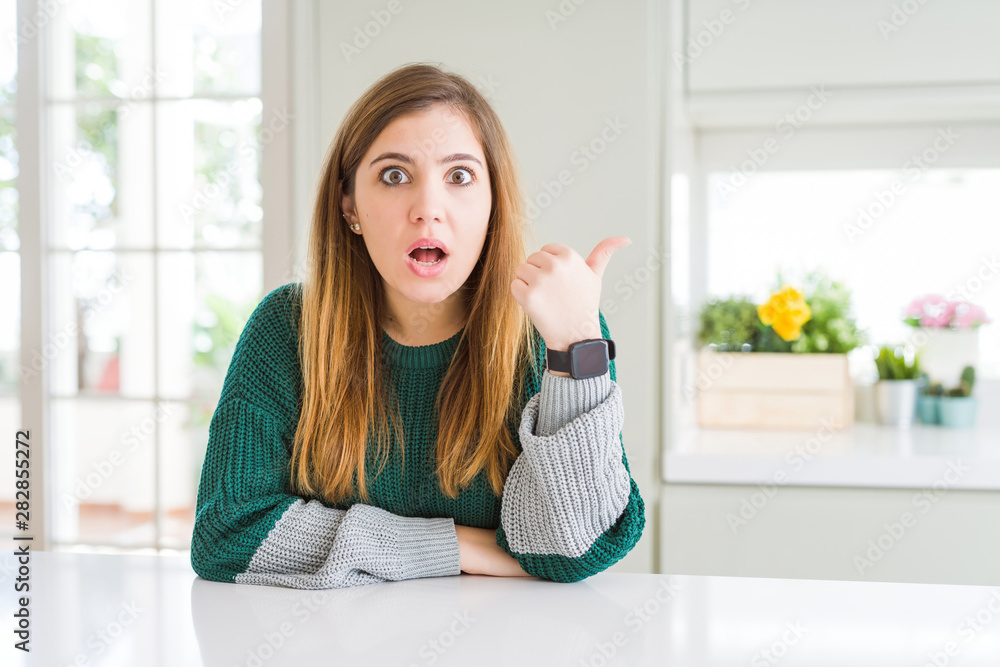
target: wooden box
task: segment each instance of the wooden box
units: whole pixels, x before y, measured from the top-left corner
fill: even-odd
[[[854,414],[854,395],[846,354],[819,354],[714,352],[706,348],[698,352],[698,375],[696,380],[698,424],[707,428],[750,428],[813,429],[825,425],[837,429],[852,426]]]

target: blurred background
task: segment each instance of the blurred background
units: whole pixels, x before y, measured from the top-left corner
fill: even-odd
[[[622,434],[633,475],[646,500],[647,527],[637,548],[613,569],[621,571],[999,584],[1000,553],[1000,213],[1000,6],[996,2],[677,0],[510,2],[500,5],[453,2],[278,0],[0,0],[0,375],[0,420],[5,425],[4,454],[13,462],[15,429],[31,429],[32,531],[47,549],[164,553],[187,551],[208,427],[236,341],[251,311],[270,289],[302,279],[308,223],[324,154],[347,108],[378,77],[407,62],[431,62],[468,77],[495,107],[513,141],[523,178],[529,225],[540,243],[564,242],[585,257],[603,237],[630,236],[605,273],[601,306],[618,349],[616,367],[628,414]],[[4,543],[16,534],[14,486],[0,485]],[[901,536],[889,529],[907,513],[914,519]]]

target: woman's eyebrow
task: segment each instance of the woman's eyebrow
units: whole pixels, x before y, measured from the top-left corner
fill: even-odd
[[[396,152],[387,152],[380,155],[371,162],[369,166],[371,167],[377,162],[384,160],[397,160],[412,165],[414,162],[412,158],[404,154]],[[444,164],[464,160],[472,161],[478,164],[482,167],[481,161],[472,155],[467,153],[456,153],[444,157],[439,160],[438,164]]]

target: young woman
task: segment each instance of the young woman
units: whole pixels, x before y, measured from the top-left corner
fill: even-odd
[[[546,350],[565,351],[576,341],[611,337],[599,305],[602,274],[612,252],[631,241],[624,237],[605,238],[585,260],[565,245],[549,244],[525,259],[522,197],[510,142],[490,105],[465,78],[427,64],[400,67],[372,85],[348,111],[328,151],[310,230],[307,280],[271,290],[253,312],[238,341],[213,418],[198,493],[190,562],[199,576],[218,581],[309,588],[334,588],[392,580],[466,573],[576,581],[608,568],[632,549],[645,527],[644,504],[629,470],[621,437],[623,406],[612,360],[601,375],[583,377],[545,368]]]

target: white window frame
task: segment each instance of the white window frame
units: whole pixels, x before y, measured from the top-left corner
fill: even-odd
[[[51,252],[46,230],[49,213],[46,206],[47,145],[46,32],[43,20],[35,37],[18,43],[16,118],[19,171],[18,179],[21,291],[20,367],[30,369],[33,355],[42,348],[50,325],[46,317],[51,286],[47,282]],[[300,262],[292,255],[294,226],[293,222],[291,156],[296,117],[289,82],[289,22],[292,10],[286,3],[262,0],[261,51],[261,85],[262,119],[266,124],[269,110],[285,109],[291,118],[293,132],[275,132],[272,141],[262,142],[260,177],[263,188],[262,248],[240,250],[261,252],[263,267],[263,294],[298,277],[292,267]],[[46,550],[53,548],[51,510],[54,490],[49,486],[48,461],[54,445],[48,440],[51,393],[45,372],[23,377],[19,389],[22,428],[30,431],[31,436],[30,535],[33,549]],[[44,17],[53,4],[40,0],[17,0],[18,27],[22,17]],[[155,542],[157,550],[172,550],[160,544],[162,501],[157,487],[155,508]],[[159,433],[154,433],[154,481],[159,486]],[[153,255],[155,296],[156,264],[159,249],[155,244],[148,251]],[[154,91],[153,131],[155,136],[156,103],[174,98],[157,98]],[[136,399],[156,403],[165,400],[154,391],[154,396]],[[148,0],[154,16],[156,4],[167,0]],[[156,159],[154,141],[152,159]],[[156,39],[154,22],[152,40]]]

